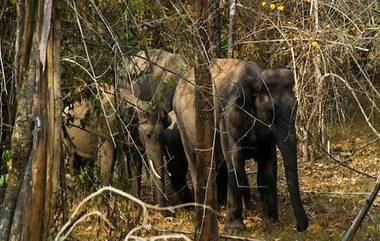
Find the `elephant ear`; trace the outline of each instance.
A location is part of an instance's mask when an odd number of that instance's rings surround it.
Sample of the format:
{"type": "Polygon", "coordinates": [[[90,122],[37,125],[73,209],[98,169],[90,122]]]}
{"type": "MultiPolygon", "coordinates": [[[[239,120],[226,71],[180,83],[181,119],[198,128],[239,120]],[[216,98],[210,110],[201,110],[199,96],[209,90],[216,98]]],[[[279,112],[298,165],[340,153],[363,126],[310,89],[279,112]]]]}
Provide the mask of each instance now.
{"type": "Polygon", "coordinates": [[[239,73],[239,78],[236,82],[232,93],[230,93],[234,96],[236,96],[235,103],[241,107],[247,109],[252,109],[256,98],[261,92],[263,88],[264,84],[263,78],[260,73],[261,69],[257,65],[252,63],[247,63],[243,68],[243,72],[239,73]]]}
{"type": "Polygon", "coordinates": [[[262,72],[261,74],[264,81],[268,89],[271,93],[287,91],[285,92],[292,92],[293,89],[295,84],[294,75],[292,71],[288,69],[284,68],[280,68],[282,69],[268,69],[262,72]]]}

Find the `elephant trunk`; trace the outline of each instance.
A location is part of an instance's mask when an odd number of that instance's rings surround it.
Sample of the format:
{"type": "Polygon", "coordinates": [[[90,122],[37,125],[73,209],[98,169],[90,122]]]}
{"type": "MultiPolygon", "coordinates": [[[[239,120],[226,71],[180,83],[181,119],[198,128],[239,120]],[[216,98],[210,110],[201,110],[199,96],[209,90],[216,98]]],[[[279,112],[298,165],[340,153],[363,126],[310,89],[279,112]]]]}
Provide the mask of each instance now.
{"type": "Polygon", "coordinates": [[[164,180],[165,176],[164,177],[165,171],[164,164],[161,151],[161,148],[158,142],[152,140],[148,140],[147,142],[146,140],[146,149],[149,163],[149,167],[151,170],[151,175],[153,176],[154,180],[154,185],[156,185],[157,189],[157,202],[161,207],[165,206],[165,195],[164,197],[165,192],[164,188],[165,188],[164,180]]]}
{"type": "Polygon", "coordinates": [[[308,228],[308,219],[305,212],[302,202],[299,189],[299,185],[297,167],[297,144],[294,123],[289,129],[283,126],[274,131],[280,151],[282,155],[284,163],[287,184],[292,206],[295,213],[296,220],[297,224],[297,231],[302,232],[308,228]]]}

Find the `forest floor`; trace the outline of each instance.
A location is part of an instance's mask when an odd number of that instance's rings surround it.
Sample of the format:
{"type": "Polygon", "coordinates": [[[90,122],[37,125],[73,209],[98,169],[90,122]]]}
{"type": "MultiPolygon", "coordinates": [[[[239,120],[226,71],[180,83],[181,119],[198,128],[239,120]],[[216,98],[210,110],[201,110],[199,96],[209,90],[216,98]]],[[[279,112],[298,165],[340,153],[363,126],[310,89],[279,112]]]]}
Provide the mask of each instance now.
{"type": "MultiPolygon", "coordinates": [[[[348,228],[366,199],[374,184],[375,180],[348,169],[338,164],[322,152],[318,153],[322,153],[311,162],[304,163],[300,157],[299,166],[299,172],[302,195],[306,211],[310,220],[308,231],[298,233],[294,228],[295,220],[288,195],[285,181],[282,160],[278,161],[279,222],[275,224],[264,223],[260,212],[259,201],[256,189],[252,188],[253,210],[250,211],[244,221],[246,230],[234,235],[265,241],[318,241],[339,240],[348,228]]],[[[375,139],[367,128],[357,128],[357,123],[353,126],[340,127],[330,131],[333,135],[331,147],[331,155],[345,164],[369,175],[376,176],[380,174],[380,141],[375,139]]],[[[128,211],[128,201],[122,198],[114,197],[111,205],[114,209],[112,221],[115,226],[115,231],[110,231],[103,222],[90,219],[79,225],[72,234],[70,240],[123,240],[126,233],[136,225],[130,222],[132,213],[128,211]]],[[[192,222],[194,217],[194,210],[182,209],[176,213],[175,218],[165,219],[157,212],[152,212],[149,220],[153,227],[152,231],[141,233],[149,236],[179,232],[187,234],[194,231],[192,222]],[[157,230],[166,230],[171,232],[161,232],[157,230]]],[[[380,241],[380,198],[377,198],[368,213],[355,237],[359,241],[380,241]]],[[[219,211],[219,232],[223,235],[223,226],[226,216],[226,210],[224,206],[219,211]]],[[[151,194],[148,183],[146,183],[143,200],[151,202],[151,194]]],[[[251,188],[256,186],[255,176],[251,176],[250,184],[251,188]]],[[[255,164],[252,160],[247,166],[251,170],[255,170],[255,164]]],[[[72,204],[78,203],[79,199],[72,204]]]]}

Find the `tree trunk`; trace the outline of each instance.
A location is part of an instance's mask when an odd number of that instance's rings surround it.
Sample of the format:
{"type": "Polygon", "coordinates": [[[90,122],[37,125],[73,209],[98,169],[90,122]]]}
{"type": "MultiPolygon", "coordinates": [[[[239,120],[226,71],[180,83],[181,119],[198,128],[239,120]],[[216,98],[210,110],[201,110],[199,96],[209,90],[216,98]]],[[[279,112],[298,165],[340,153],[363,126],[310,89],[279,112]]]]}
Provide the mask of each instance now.
{"type": "Polygon", "coordinates": [[[11,164],[8,171],[9,179],[4,200],[4,204],[1,208],[0,217],[0,240],[8,240],[11,227],[13,220],[13,216],[20,189],[24,171],[30,153],[32,124],[33,89],[34,83],[34,70],[33,66],[29,66],[29,58],[31,50],[32,35],[31,34],[34,23],[34,16],[33,7],[30,1],[18,1],[18,21],[16,33],[15,73],[16,91],[17,94],[16,99],[18,100],[15,121],[11,139],[11,147],[12,151],[11,164]]]}
{"type": "Polygon", "coordinates": [[[195,90],[196,130],[196,141],[197,145],[196,158],[196,167],[195,202],[208,206],[210,208],[196,207],[196,225],[195,240],[205,240],[209,241],[218,239],[218,230],[216,213],[210,209],[216,210],[217,205],[216,200],[215,162],[213,159],[213,142],[215,122],[214,119],[213,94],[213,85],[210,70],[210,40],[207,36],[214,36],[209,32],[212,18],[209,13],[212,8],[208,1],[198,0],[196,5],[197,21],[195,41],[197,51],[194,70],[195,72],[195,82],[196,86],[195,90]]]}
{"type": "MultiPolygon", "coordinates": [[[[18,21],[15,63],[16,67],[16,88],[21,89],[17,98],[17,110],[16,119],[12,135],[12,164],[9,171],[9,181],[5,198],[5,204],[2,208],[0,219],[0,240],[47,240],[50,232],[52,212],[55,202],[58,185],[61,135],[60,131],[62,109],[61,104],[59,55],[60,57],[60,26],[58,20],[51,22],[50,16],[58,16],[50,11],[54,11],[53,2],[48,0],[44,1],[18,1],[18,21]],[[25,171],[28,159],[29,161],[28,167],[25,171]]],[[[54,1],[55,6],[61,2],[54,1]]]]}
{"type": "Polygon", "coordinates": [[[212,1],[211,2],[211,11],[210,22],[211,20],[210,27],[211,27],[210,31],[211,41],[210,40],[211,48],[211,55],[214,57],[220,58],[222,57],[221,40],[221,14],[220,1],[218,0],[214,0],[212,1]]]}
{"type": "Polygon", "coordinates": [[[32,191],[29,215],[27,222],[28,229],[26,234],[29,240],[48,240],[51,224],[51,220],[58,190],[59,170],[59,165],[61,150],[61,114],[62,112],[60,78],[60,65],[59,61],[60,51],[60,26],[56,6],[61,3],[58,1],[54,1],[54,5],[48,1],[40,1],[38,6],[39,12],[38,24],[36,31],[41,38],[37,42],[39,50],[36,60],[39,72],[36,76],[37,111],[35,119],[36,128],[40,128],[39,133],[36,133],[37,143],[35,154],[32,160],[32,191]],[[50,14],[54,16],[52,20],[48,19],[50,14]],[[47,65],[44,66],[45,60],[47,65]]]}
{"type": "Polygon", "coordinates": [[[229,23],[228,42],[228,58],[233,58],[234,44],[234,24],[236,9],[236,0],[229,0],[229,23]]]}
{"type": "Polygon", "coordinates": [[[11,147],[12,151],[12,160],[8,171],[9,175],[9,180],[4,200],[4,204],[2,207],[0,215],[0,240],[8,240],[8,236],[10,231],[13,219],[13,216],[20,189],[24,171],[26,165],[26,161],[29,158],[31,142],[32,120],[32,112],[33,86],[33,69],[31,66],[30,75],[31,77],[24,83],[18,95],[18,103],[16,119],[12,135],[12,143],[11,147]]]}

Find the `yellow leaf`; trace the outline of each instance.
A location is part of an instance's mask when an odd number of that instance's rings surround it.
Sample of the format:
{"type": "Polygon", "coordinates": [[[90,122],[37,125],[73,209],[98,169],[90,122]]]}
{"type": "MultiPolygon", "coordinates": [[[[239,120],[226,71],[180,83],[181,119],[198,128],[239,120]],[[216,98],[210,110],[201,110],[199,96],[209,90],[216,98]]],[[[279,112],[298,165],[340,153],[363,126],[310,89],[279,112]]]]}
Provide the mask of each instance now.
{"type": "Polygon", "coordinates": [[[312,40],[311,45],[313,48],[318,48],[319,46],[319,45],[317,41],[313,41],[312,40]]]}
{"type": "Polygon", "coordinates": [[[266,1],[263,1],[261,4],[261,6],[264,6],[262,7],[266,6],[266,1]]]}
{"type": "Polygon", "coordinates": [[[283,5],[279,5],[277,8],[277,10],[282,11],[286,10],[285,9],[285,6],[283,5]]]}
{"type": "Polygon", "coordinates": [[[270,3],[270,8],[273,12],[276,8],[276,5],[272,3],[271,5],[270,3]]]}
{"type": "Polygon", "coordinates": [[[13,165],[12,164],[12,159],[10,159],[10,161],[9,159],[7,163],[6,163],[9,170],[11,170],[13,165]]]}

